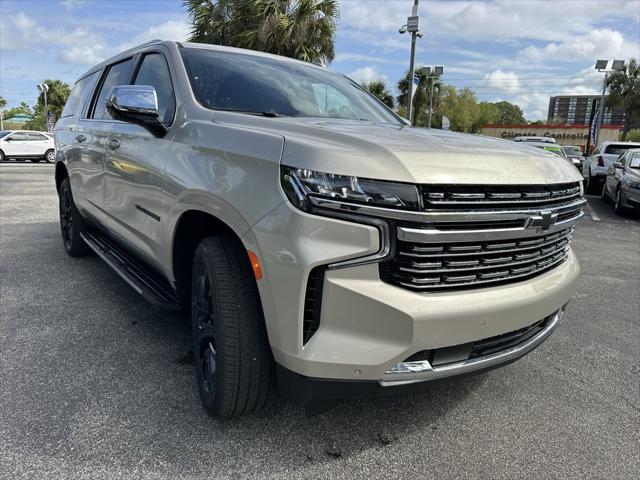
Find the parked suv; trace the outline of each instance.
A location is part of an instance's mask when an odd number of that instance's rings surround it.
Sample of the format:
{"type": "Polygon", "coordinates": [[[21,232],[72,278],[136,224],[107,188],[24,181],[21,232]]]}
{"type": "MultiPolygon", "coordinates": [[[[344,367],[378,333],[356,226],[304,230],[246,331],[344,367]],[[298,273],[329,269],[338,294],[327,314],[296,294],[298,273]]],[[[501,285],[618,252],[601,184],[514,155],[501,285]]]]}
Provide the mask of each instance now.
{"type": "Polygon", "coordinates": [[[492,368],[512,362],[541,344],[555,329],[574,290],[579,267],[569,245],[584,204],[579,173],[573,166],[519,143],[410,126],[349,78],[314,65],[263,53],[207,45],[155,41],[127,51],[92,68],[77,81],[55,133],[57,148],[56,184],[60,199],[60,222],[65,250],[73,257],[95,252],[144,297],[155,303],[190,312],[197,382],[204,407],[221,419],[263,409],[276,385],[284,397],[306,405],[308,413],[320,412],[343,397],[395,394],[424,386],[428,381],[492,368]]]}
{"type": "Polygon", "coordinates": [[[54,140],[51,134],[36,131],[16,130],[5,130],[0,132],[0,161],[12,158],[18,160],[30,159],[31,162],[38,163],[43,159],[52,164],[55,160],[54,140]]]}

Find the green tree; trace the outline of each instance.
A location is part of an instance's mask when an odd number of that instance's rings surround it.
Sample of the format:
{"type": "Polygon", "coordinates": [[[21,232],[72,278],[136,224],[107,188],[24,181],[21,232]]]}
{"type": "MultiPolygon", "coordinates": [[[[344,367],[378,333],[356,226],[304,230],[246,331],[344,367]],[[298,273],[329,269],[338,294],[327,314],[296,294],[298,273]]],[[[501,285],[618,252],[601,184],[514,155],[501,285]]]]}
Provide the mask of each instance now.
{"type": "Polygon", "coordinates": [[[262,51],[307,61],[319,60],[328,63],[335,57],[335,41],[336,23],[339,17],[339,6],[336,0],[183,0],[183,4],[192,26],[190,41],[223,45],[262,51]]]}
{"type": "Polygon", "coordinates": [[[520,107],[509,102],[505,101],[501,101],[493,104],[499,109],[500,114],[499,121],[495,123],[502,125],[515,125],[513,124],[521,125],[526,123],[524,115],[520,107]]]}
{"type": "Polygon", "coordinates": [[[475,133],[480,132],[484,125],[492,125],[500,123],[500,110],[496,103],[484,102],[478,102],[477,109],[477,116],[470,130],[475,133]]]}
{"type": "Polygon", "coordinates": [[[10,118],[18,114],[22,114],[33,115],[33,112],[30,106],[25,102],[21,102],[21,105],[17,107],[13,107],[9,109],[4,112],[4,119],[10,118]]]}
{"type": "Polygon", "coordinates": [[[625,120],[622,133],[622,140],[625,140],[630,129],[640,124],[640,65],[635,58],[631,58],[625,65],[623,70],[614,72],[609,75],[607,79],[607,86],[609,90],[609,94],[607,102],[607,106],[618,106],[622,107],[625,113],[625,120]]]}
{"type": "Polygon", "coordinates": [[[390,108],[394,108],[394,100],[393,96],[387,88],[385,82],[382,80],[375,80],[371,81],[362,83],[362,87],[369,91],[373,95],[390,108]]]}
{"type": "Polygon", "coordinates": [[[7,103],[5,99],[1,96],[0,97],[0,108],[4,108],[5,107],[7,103]]]}
{"type": "MultiPolygon", "coordinates": [[[[47,94],[48,110],[54,114],[56,119],[59,119],[67,99],[70,93],[70,86],[66,83],[60,80],[54,79],[47,79],[41,83],[46,83],[49,87],[47,94]]],[[[34,106],[33,119],[25,124],[25,129],[46,129],[46,124],[44,106],[44,94],[40,93],[38,97],[36,105],[34,106]]]]}
{"type": "MultiPolygon", "coordinates": [[[[418,125],[423,126],[427,124],[426,114],[428,116],[429,96],[432,85],[434,89],[433,104],[434,111],[438,108],[439,102],[439,92],[441,85],[438,79],[433,81],[429,77],[427,67],[422,66],[415,69],[414,74],[418,79],[418,83],[415,87],[412,103],[412,125],[418,125]]],[[[397,98],[399,105],[406,106],[410,82],[408,70],[403,78],[399,81],[397,87],[399,94],[397,98]]]]}
{"type": "Polygon", "coordinates": [[[451,123],[451,130],[462,132],[473,132],[479,115],[479,110],[477,100],[475,94],[469,87],[465,87],[459,90],[452,86],[446,85],[442,90],[442,94],[440,99],[439,118],[443,115],[449,118],[451,123]]]}

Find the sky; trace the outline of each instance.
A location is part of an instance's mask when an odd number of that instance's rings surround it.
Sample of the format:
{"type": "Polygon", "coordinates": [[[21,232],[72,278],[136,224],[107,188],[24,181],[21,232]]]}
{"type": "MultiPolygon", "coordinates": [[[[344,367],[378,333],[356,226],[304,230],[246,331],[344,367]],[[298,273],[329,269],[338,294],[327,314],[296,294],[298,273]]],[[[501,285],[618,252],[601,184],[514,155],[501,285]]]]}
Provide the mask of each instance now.
{"type": "MultiPolygon", "coordinates": [[[[547,0],[439,1],[421,0],[419,9],[421,30],[425,36],[417,42],[416,65],[444,65],[444,82],[458,87],[471,86],[480,100],[493,101],[506,100],[521,106],[528,120],[546,120],[549,96],[563,94],[588,94],[601,92],[603,75],[593,69],[596,58],[613,59],[640,58],[640,0],[547,0]]],[[[179,0],[0,0],[0,95],[8,101],[8,108],[24,101],[33,106],[37,97],[36,84],[47,78],[56,78],[71,83],[89,67],[127,48],[151,39],[186,40],[190,27],[179,0]]],[[[336,58],[329,67],[360,81],[383,79],[394,93],[397,82],[409,68],[410,36],[397,33],[411,11],[413,0],[340,0],[341,15],[336,34],[336,58]]]]}

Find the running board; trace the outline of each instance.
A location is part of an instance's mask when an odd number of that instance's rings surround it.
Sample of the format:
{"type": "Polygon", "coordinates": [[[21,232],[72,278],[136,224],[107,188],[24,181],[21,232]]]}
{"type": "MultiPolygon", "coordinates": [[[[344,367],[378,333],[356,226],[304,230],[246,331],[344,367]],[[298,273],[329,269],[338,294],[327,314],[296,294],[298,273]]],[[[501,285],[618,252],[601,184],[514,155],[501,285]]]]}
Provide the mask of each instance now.
{"type": "Polygon", "coordinates": [[[150,303],[174,310],[181,309],[181,303],[179,297],[166,280],[129,254],[112,240],[96,230],[91,229],[82,232],[81,236],[87,245],[100,257],[123,279],[137,292],[150,303]]]}

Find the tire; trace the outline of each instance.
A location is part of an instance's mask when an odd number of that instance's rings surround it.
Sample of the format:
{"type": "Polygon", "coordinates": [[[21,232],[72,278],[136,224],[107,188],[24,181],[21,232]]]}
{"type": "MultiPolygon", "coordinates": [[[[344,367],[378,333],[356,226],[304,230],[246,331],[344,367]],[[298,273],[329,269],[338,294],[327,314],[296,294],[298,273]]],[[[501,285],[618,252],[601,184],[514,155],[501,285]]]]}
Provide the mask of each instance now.
{"type": "Polygon", "coordinates": [[[598,182],[597,177],[593,176],[589,176],[587,180],[587,185],[585,191],[585,193],[593,194],[597,194],[598,192],[598,182]]]}
{"type": "Polygon", "coordinates": [[[607,192],[606,182],[606,178],[605,180],[603,183],[603,184],[600,196],[602,200],[606,203],[610,202],[609,201],[609,196],[607,192]]]}
{"type": "Polygon", "coordinates": [[[33,158],[29,160],[33,163],[38,163],[42,160],[39,158],[33,158]]]}
{"type": "Polygon", "coordinates": [[[1,149],[0,152],[0,162],[3,162],[5,160],[5,156],[3,151],[1,149]]]}
{"type": "Polygon", "coordinates": [[[622,205],[622,192],[620,186],[618,186],[616,190],[616,191],[614,199],[614,213],[620,215],[624,213],[625,209],[622,205]]]}
{"type": "Polygon", "coordinates": [[[52,149],[50,149],[46,151],[44,155],[44,158],[47,163],[55,163],[55,151],[52,149]]]}
{"type": "Polygon", "coordinates": [[[192,340],[198,386],[202,402],[207,412],[219,419],[227,419],[263,410],[270,402],[273,389],[274,368],[256,283],[245,249],[232,237],[210,237],[202,240],[196,250],[193,261],[191,296],[192,340]]]}
{"type": "Polygon", "coordinates": [[[87,228],[86,223],[79,213],[73,200],[69,179],[65,178],[60,185],[59,194],[59,211],[61,231],[64,248],[69,255],[73,257],[80,257],[88,255],[92,252],[81,237],[80,233],[87,228]]]}

